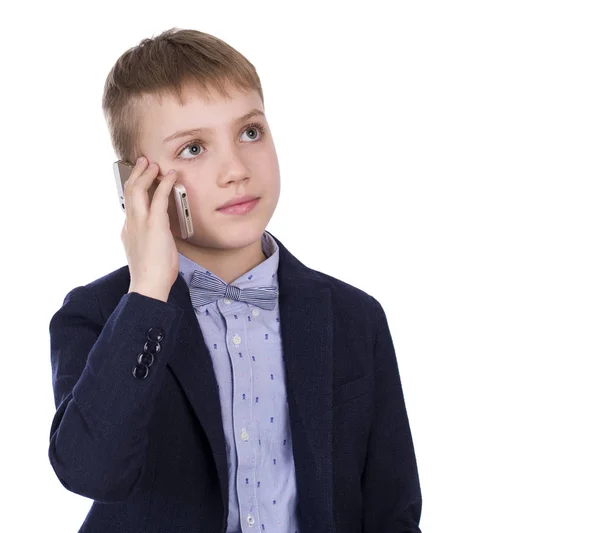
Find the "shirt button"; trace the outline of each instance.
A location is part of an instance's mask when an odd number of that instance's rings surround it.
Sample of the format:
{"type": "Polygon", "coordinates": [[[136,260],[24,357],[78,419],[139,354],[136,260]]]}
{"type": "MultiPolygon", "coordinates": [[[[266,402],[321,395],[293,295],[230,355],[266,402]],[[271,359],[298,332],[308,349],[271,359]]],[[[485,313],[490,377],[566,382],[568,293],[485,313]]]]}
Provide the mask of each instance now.
{"type": "Polygon", "coordinates": [[[232,302],[233,301],[229,298],[224,298],[224,303],[227,304],[231,304],[232,302]]]}
{"type": "Polygon", "coordinates": [[[241,344],[241,338],[240,336],[236,334],[233,338],[233,343],[237,346],[241,344]]]}
{"type": "Polygon", "coordinates": [[[260,312],[258,309],[254,308],[253,310],[252,308],[252,315],[255,317],[259,316],[260,312]]]}
{"type": "Polygon", "coordinates": [[[248,442],[249,436],[245,428],[243,428],[241,434],[242,441],[243,440],[248,442]]]}
{"type": "Polygon", "coordinates": [[[255,520],[253,516],[254,515],[249,514],[247,517],[247,522],[251,527],[254,524],[255,520]]]}

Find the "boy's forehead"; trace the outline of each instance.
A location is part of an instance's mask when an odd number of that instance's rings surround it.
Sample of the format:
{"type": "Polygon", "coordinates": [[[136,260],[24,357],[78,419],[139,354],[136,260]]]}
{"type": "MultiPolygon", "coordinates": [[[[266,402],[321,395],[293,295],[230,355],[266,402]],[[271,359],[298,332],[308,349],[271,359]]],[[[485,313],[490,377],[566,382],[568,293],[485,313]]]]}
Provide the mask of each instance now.
{"type": "Polygon", "coordinates": [[[151,132],[152,144],[182,129],[204,128],[208,130],[226,128],[237,119],[254,109],[264,110],[260,96],[257,91],[244,91],[228,88],[230,99],[215,91],[210,91],[207,97],[206,91],[193,87],[186,87],[182,92],[182,104],[176,94],[164,93],[160,95],[152,94],[143,94],[138,101],[138,110],[143,124],[141,129],[142,138],[151,132]]]}

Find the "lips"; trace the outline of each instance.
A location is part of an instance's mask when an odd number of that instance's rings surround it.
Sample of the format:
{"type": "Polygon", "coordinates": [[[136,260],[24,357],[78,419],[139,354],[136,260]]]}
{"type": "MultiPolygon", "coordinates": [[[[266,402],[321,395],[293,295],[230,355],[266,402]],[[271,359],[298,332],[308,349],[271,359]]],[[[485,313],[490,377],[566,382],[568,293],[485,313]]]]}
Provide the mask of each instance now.
{"type": "Polygon", "coordinates": [[[242,196],[236,197],[217,208],[219,210],[236,205],[243,204],[253,200],[257,199],[258,197],[251,195],[246,195],[242,196]]]}
{"type": "Polygon", "coordinates": [[[227,207],[219,209],[219,213],[230,215],[244,215],[251,212],[260,200],[260,197],[255,199],[244,203],[234,205],[227,207]]]}

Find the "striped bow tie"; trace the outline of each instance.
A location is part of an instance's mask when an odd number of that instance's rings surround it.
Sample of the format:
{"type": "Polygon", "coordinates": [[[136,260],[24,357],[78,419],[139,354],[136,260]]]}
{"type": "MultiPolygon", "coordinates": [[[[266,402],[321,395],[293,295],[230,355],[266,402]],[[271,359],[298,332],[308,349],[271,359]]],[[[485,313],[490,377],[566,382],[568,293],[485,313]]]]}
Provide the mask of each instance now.
{"type": "Polygon", "coordinates": [[[241,288],[231,285],[227,285],[220,279],[205,272],[195,270],[190,283],[190,294],[193,307],[205,305],[224,297],[234,300],[246,302],[264,309],[273,310],[277,304],[278,291],[276,287],[272,286],[263,286],[251,288],[241,288]]]}

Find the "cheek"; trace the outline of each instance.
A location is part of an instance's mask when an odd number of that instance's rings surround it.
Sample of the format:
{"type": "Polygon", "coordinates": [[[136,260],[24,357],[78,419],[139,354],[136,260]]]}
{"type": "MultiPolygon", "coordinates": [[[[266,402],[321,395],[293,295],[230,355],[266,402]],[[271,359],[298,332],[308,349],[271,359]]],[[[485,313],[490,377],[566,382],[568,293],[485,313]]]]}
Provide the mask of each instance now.
{"type": "Polygon", "coordinates": [[[268,183],[268,189],[270,194],[277,198],[279,197],[280,189],[280,180],[279,173],[275,173],[271,178],[268,183]]]}
{"type": "Polygon", "coordinates": [[[188,204],[193,216],[196,220],[206,218],[214,208],[217,202],[211,199],[211,197],[208,193],[208,191],[196,189],[187,189],[187,194],[188,204]]]}

